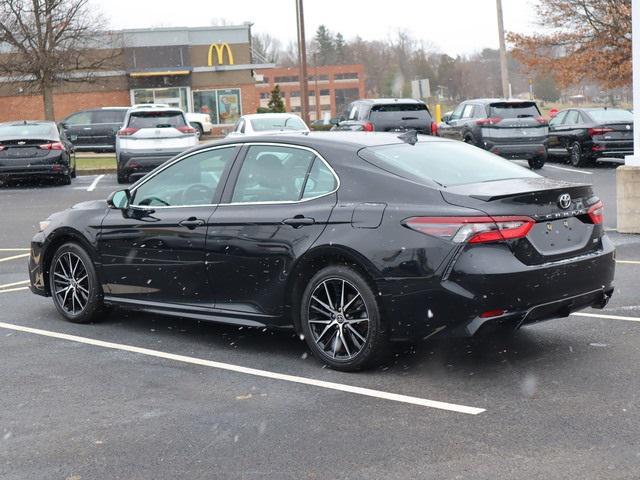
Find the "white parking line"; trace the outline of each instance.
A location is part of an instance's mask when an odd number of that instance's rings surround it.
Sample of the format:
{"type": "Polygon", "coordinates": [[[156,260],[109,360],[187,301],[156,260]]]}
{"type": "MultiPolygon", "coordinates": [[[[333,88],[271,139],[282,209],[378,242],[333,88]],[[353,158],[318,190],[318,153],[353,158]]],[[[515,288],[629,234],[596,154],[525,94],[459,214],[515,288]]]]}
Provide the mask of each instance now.
{"type": "Polygon", "coordinates": [[[2,285],[0,285],[0,289],[8,288],[9,287],[13,287],[18,285],[22,285],[30,283],[29,280],[23,280],[25,281],[20,281],[6,284],[2,285]]]}
{"type": "Polygon", "coordinates": [[[87,189],[88,192],[94,191],[97,185],[100,181],[100,180],[106,175],[102,174],[98,176],[97,176],[91,184],[87,189]]]}
{"type": "Polygon", "coordinates": [[[588,175],[592,175],[594,173],[587,170],[580,170],[563,167],[556,166],[554,165],[549,165],[548,163],[544,165],[546,166],[545,167],[557,169],[571,172],[584,174],[588,175]]]}
{"type": "Polygon", "coordinates": [[[640,265],[640,261],[622,260],[616,260],[616,263],[625,264],[627,264],[640,265]]]}
{"type": "Polygon", "coordinates": [[[0,258],[0,262],[5,262],[7,261],[14,260],[27,257],[30,256],[30,253],[25,253],[27,254],[22,254],[8,257],[2,258],[0,258]]]}
{"type": "Polygon", "coordinates": [[[30,288],[28,287],[17,287],[19,288],[0,289],[0,294],[3,293],[15,292],[20,291],[28,290],[30,288]]]}
{"type": "Polygon", "coordinates": [[[0,248],[0,252],[5,252],[30,251],[30,249],[28,248],[0,248]]]}
{"type": "Polygon", "coordinates": [[[349,385],[284,374],[213,361],[127,345],[109,342],[83,337],[38,329],[0,322],[0,328],[39,335],[59,339],[111,349],[129,352],[191,364],[203,366],[261,377],[345,392],[376,398],[472,415],[477,415],[486,411],[485,409],[431,400],[349,385]]]}
{"type": "Polygon", "coordinates": [[[614,320],[618,320],[636,322],[640,322],[640,317],[631,317],[615,315],[601,314],[596,314],[579,312],[571,313],[571,316],[576,316],[594,318],[600,318],[614,320]]]}

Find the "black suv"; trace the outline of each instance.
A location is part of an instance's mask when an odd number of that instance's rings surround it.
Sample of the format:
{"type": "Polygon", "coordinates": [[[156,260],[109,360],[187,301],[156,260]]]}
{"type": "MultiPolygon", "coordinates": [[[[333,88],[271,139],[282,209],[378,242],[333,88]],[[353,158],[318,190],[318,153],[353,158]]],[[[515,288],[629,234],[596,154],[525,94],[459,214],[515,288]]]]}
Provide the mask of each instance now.
{"type": "Polygon", "coordinates": [[[105,108],[86,110],[74,113],[70,115],[60,122],[60,124],[66,135],[75,147],[76,151],[91,151],[98,152],[115,151],[115,136],[122,126],[127,111],[129,107],[105,107],[105,108]]]}
{"type": "Polygon", "coordinates": [[[438,128],[438,135],[448,138],[460,140],[474,145],[506,158],[523,158],[528,160],[529,166],[533,169],[541,169],[547,158],[548,123],[543,119],[535,102],[531,101],[496,99],[476,99],[463,102],[449,115],[444,117],[438,128]]]}
{"type": "Polygon", "coordinates": [[[350,103],[340,117],[337,124],[332,130],[351,131],[373,131],[398,132],[414,130],[422,134],[435,134],[436,125],[428,108],[424,102],[413,99],[361,99],[350,103]]]}

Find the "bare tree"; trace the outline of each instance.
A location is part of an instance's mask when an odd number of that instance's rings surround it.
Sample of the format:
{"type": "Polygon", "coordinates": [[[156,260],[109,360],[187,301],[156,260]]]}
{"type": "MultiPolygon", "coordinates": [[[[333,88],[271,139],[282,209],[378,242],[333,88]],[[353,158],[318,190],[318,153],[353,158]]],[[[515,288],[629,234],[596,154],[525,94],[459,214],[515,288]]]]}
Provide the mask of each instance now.
{"type": "Polygon", "coordinates": [[[42,95],[45,119],[54,120],[54,87],[66,82],[79,82],[94,81],[97,71],[107,68],[113,68],[114,63],[121,53],[115,44],[114,38],[102,29],[103,23],[100,17],[94,14],[87,0],[1,0],[0,5],[0,67],[0,73],[11,81],[18,82],[27,91],[42,95]]]}
{"type": "Polygon", "coordinates": [[[253,35],[252,36],[252,44],[253,50],[260,62],[269,63],[278,63],[279,61],[281,50],[281,41],[267,33],[258,33],[253,35]]]}

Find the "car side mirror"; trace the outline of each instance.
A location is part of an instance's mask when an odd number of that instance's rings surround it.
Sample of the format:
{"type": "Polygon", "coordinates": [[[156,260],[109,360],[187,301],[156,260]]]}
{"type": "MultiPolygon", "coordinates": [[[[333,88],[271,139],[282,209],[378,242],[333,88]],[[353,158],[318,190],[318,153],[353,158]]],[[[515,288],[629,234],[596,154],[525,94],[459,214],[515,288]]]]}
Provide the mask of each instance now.
{"type": "Polygon", "coordinates": [[[331,118],[329,121],[330,124],[336,126],[340,123],[340,119],[338,118],[331,118]]]}
{"type": "Polygon", "coordinates": [[[124,210],[128,208],[130,204],[131,198],[131,192],[127,189],[119,190],[111,193],[107,199],[107,205],[111,208],[115,209],[124,210]]]}
{"type": "Polygon", "coordinates": [[[60,126],[64,129],[68,129],[68,123],[64,122],[60,122],[60,126]]]}
{"type": "Polygon", "coordinates": [[[450,120],[450,115],[444,115],[441,119],[442,122],[448,124],[450,120]]]}

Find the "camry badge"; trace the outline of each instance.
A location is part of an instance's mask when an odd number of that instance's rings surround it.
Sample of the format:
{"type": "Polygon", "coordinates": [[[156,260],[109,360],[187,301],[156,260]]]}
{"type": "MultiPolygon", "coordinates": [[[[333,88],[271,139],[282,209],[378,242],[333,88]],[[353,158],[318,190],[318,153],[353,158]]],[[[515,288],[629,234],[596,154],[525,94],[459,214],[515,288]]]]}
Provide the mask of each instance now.
{"type": "Polygon", "coordinates": [[[558,204],[561,208],[566,210],[567,209],[571,206],[571,197],[568,193],[564,193],[559,196],[558,200],[558,204]]]}

